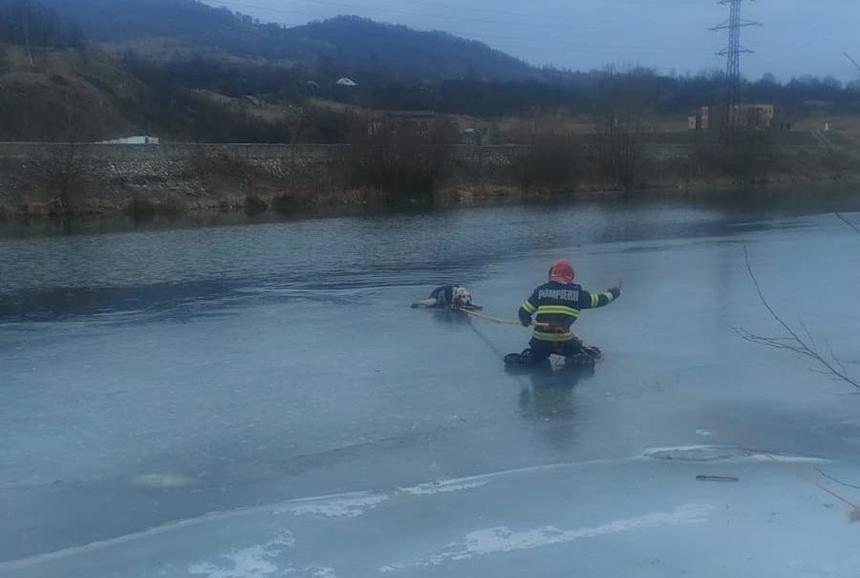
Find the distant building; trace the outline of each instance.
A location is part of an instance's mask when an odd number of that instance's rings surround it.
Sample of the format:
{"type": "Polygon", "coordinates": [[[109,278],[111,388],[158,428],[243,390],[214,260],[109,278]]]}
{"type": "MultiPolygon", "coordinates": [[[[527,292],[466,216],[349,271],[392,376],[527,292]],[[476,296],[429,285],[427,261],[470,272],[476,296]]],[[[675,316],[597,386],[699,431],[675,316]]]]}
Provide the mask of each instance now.
{"type": "Polygon", "coordinates": [[[688,130],[697,131],[719,130],[730,125],[738,128],[756,130],[767,130],[773,128],[776,111],[773,104],[742,104],[733,106],[731,113],[725,105],[713,105],[703,106],[695,112],[688,115],[688,130]]]}
{"type": "Polygon", "coordinates": [[[127,144],[131,145],[148,144],[159,144],[160,140],[158,137],[150,136],[134,136],[130,137],[103,141],[97,144],[127,144]]]}
{"type": "Polygon", "coordinates": [[[700,119],[700,115],[697,113],[692,113],[688,115],[688,130],[693,131],[700,130],[700,125],[699,127],[700,119]]]}
{"type": "Polygon", "coordinates": [[[338,80],[336,84],[339,86],[354,88],[352,87],[358,87],[358,83],[347,77],[343,77],[338,80]]]}
{"type": "Polygon", "coordinates": [[[483,141],[485,136],[485,132],[484,130],[472,127],[460,129],[460,139],[463,144],[480,145],[483,141]]]}

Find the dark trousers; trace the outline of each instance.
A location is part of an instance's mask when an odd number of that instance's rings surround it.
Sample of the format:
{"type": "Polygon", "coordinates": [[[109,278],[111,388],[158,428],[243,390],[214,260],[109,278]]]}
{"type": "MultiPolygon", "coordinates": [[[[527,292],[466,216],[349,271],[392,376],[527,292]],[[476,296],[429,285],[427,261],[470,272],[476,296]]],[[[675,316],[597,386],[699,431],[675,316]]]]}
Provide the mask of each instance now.
{"type": "Polygon", "coordinates": [[[543,341],[533,338],[528,342],[531,350],[531,356],[534,361],[541,361],[547,359],[553,354],[568,357],[583,352],[582,342],[576,338],[566,341],[554,342],[543,341]]]}

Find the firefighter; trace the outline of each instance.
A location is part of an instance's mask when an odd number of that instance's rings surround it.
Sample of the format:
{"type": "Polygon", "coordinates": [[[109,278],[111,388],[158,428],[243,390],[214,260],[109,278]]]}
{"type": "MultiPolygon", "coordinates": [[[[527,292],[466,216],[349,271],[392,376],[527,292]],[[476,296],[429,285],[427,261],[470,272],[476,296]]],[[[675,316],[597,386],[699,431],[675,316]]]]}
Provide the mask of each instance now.
{"type": "Polygon", "coordinates": [[[518,312],[520,322],[526,327],[534,325],[533,334],[528,347],[516,360],[523,364],[543,363],[553,354],[565,357],[567,364],[582,365],[583,356],[596,357],[600,355],[596,348],[585,348],[582,342],[571,331],[571,326],[577,319],[581,311],[605,306],[617,299],[621,293],[622,280],[618,278],[615,286],[602,293],[590,293],[574,282],[575,272],[571,263],[565,260],[558,260],[550,268],[548,282],[536,288],[532,294],[523,304],[518,312]]]}

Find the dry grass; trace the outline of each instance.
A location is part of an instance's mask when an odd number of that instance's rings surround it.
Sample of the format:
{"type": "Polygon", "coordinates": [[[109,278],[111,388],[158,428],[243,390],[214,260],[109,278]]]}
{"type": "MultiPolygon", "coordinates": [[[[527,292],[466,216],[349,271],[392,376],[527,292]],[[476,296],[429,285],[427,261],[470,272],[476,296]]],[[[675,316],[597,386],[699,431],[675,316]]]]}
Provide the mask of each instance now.
{"type": "MultiPolygon", "coordinates": [[[[545,133],[550,129],[556,133],[575,135],[593,135],[599,133],[606,119],[592,115],[571,115],[565,112],[557,112],[523,116],[510,116],[499,119],[492,122],[500,142],[509,143],[527,142],[531,135],[545,133]]],[[[688,133],[686,114],[666,115],[645,114],[639,119],[643,132],[674,133],[688,133]]]]}
{"type": "Polygon", "coordinates": [[[136,102],[143,90],[143,85],[102,54],[97,53],[84,55],[73,49],[64,50],[36,51],[34,66],[29,65],[23,50],[19,46],[8,49],[8,59],[12,66],[6,74],[0,75],[0,133],[8,140],[65,140],[69,141],[100,140],[126,133],[132,128],[122,111],[129,102],[136,102]]]}
{"type": "Polygon", "coordinates": [[[126,206],[124,212],[128,215],[136,219],[146,219],[161,215],[174,215],[182,213],[185,209],[184,205],[179,199],[166,197],[156,200],[141,196],[132,199],[126,206]]]}
{"type": "Polygon", "coordinates": [[[285,122],[295,124],[300,120],[303,108],[293,105],[286,105],[267,102],[261,99],[256,99],[256,103],[246,98],[235,98],[209,90],[200,89],[193,91],[197,96],[223,106],[244,110],[250,116],[274,124],[285,122]]]}
{"type": "Polygon", "coordinates": [[[357,115],[366,115],[372,112],[368,109],[363,108],[359,106],[320,98],[312,98],[308,100],[308,105],[316,108],[333,111],[339,113],[349,113],[357,115]]]}
{"type": "Polygon", "coordinates": [[[860,146],[860,116],[835,115],[813,114],[796,122],[792,125],[794,130],[804,131],[819,130],[823,131],[825,124],[829,124],[830,131],[837,135],[843,136],[854,143],[860,146]]]}

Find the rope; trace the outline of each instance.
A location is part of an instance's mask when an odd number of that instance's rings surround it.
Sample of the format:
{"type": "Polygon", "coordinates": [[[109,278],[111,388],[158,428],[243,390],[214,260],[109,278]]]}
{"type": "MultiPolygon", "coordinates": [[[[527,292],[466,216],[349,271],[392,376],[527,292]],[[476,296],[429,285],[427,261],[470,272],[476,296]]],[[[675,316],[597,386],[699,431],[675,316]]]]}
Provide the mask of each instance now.
{"type": "Polygon", "coordinates": [[[527,326],[523,326],[519,320],[507,319],[499,318],[480,313],[476,311],[464,309],[456,309],[474,317],[495,323],[516,326],[546,328],[551,325],[543,323],[539,324],[533,321],[527,326]]]}
{"type": "Polygon", "coordinates": [[[488,321],[500,324],[521,326],[522,325],[519,320],[507,319],[499,318],[484,314],[474,311],[466,309],[457,309],[463,312],[474,317],[488,321]]]}
{"type": "MultiPolygon", "coordinates": [[[[494,353],[503,360],[506,354],[501,350],[485,335],[478,328],[474,323],[468,323],[469,327],[478,338],[494,353]]],[[[485,319],[489,321],[511,325],[515,323],[519,325],[519,321],[515,322],[511,320],[498,319],[490,316],[463,309],[463,311],[478,318],[485,319]]],[[[527,388],[531,385],[524,375],[521,375],[504,372],[509,377],[523,388],[527,388]]]]}

